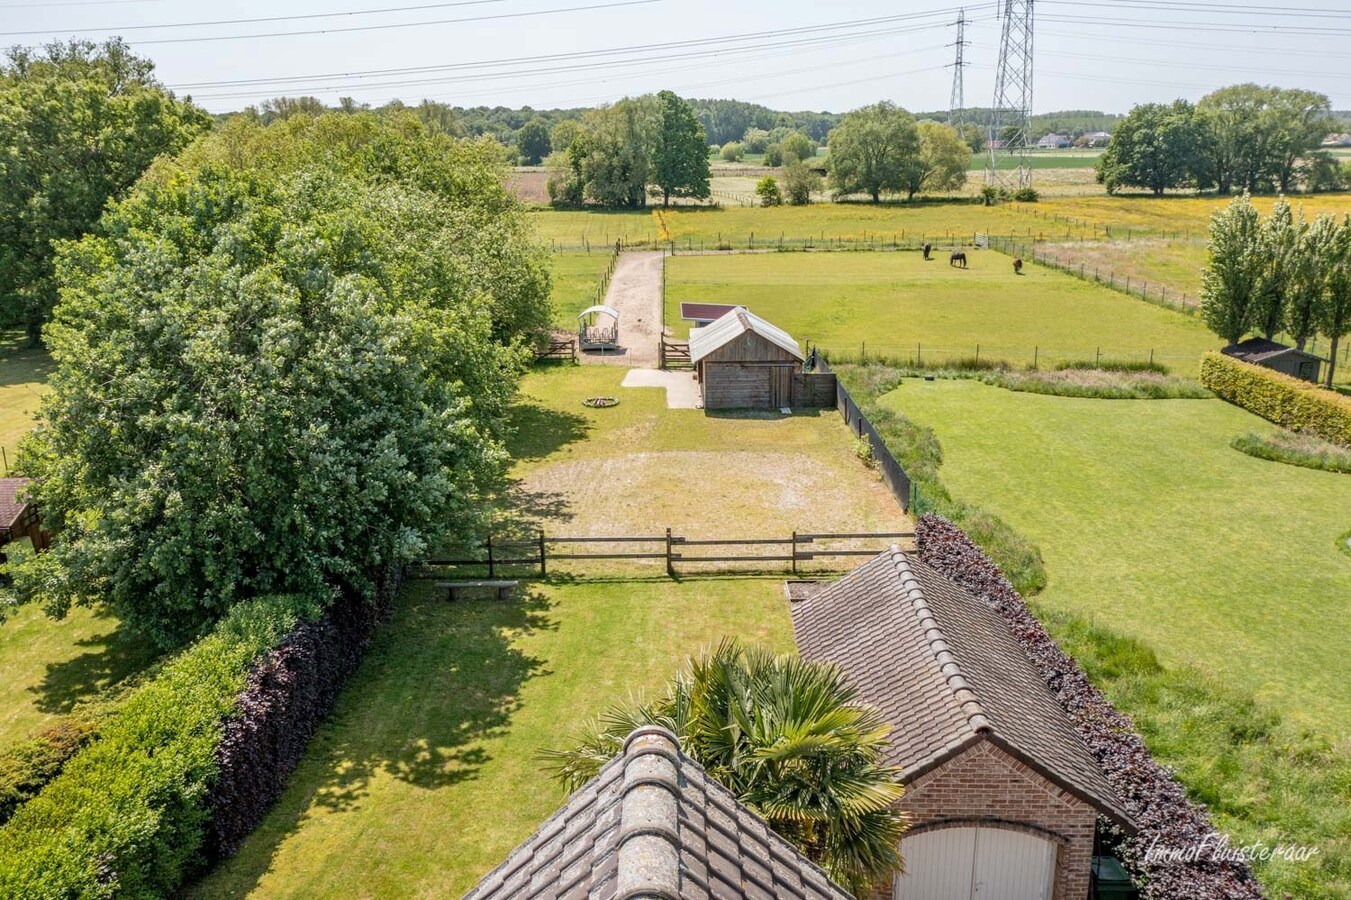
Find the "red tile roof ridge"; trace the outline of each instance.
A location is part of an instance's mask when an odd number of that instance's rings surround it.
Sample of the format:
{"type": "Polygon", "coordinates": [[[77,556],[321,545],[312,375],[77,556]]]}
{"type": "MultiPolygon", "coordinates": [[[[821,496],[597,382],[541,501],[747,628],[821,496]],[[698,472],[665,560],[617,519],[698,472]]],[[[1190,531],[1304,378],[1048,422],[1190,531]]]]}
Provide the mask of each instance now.
{"type": "Polygon", "coordinates": [[[918,578],[911,568],[904,552],[896,545],[892,545],[890,552],[902,586],[926,640],[949,689],[966,718],[972,733],[987,734],[994,731],[981,703],[969,686],[955,657],[950,650],[947,640],[933,615],[918,578]]]}

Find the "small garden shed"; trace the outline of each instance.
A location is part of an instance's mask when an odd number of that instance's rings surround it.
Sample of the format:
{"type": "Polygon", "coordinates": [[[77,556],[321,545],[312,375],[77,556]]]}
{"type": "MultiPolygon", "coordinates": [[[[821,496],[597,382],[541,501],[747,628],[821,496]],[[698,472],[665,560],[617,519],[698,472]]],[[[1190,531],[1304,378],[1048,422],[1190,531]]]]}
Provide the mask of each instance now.
{"type": "Polygon", "coordinates": [[[30,483],[30,478],[0,478],[0,546],[28,536],[35,547],[42,549],[44,545],[40,517],[36,506],[29,501],[24,494],[30,483]]]}
{"type": "Polygon", "coordinates": [[[784,331],[741,307],[736,307],[705,327],[691,330],[689,342],[690,358],[700,385],[705,409],[751,408],[775,409],[794,406],[794,378],[801,375],[804,357],[796,340],[784,331]]]}
{"type": "Polygon", "coordinates": [[[1238,343],[1226,346],[1220,351],[1226,355],[1253,364],[1260,365],[1309,382],[1318,383],[1322,358],[1309,352],[1258,337],[1253,337],[1238,343]]]}
{"type": "Polygon", "coordinates": [[[793,607],[792,617],[798,649],[804,659],[837,663],[855,684],[863,701],[880,709],[892,726],[887,763],[899,768],[906,793],[900,802],[912,821],[900,848],[906,868],[877,898],[944,900],[1004,897],[1025,900],[1085,900],[1089,895],[1097,821],[1099,814],[1134,832],[1130,817],[1097,763],[998,612],[919,561],[894,548],[793,607]]]}

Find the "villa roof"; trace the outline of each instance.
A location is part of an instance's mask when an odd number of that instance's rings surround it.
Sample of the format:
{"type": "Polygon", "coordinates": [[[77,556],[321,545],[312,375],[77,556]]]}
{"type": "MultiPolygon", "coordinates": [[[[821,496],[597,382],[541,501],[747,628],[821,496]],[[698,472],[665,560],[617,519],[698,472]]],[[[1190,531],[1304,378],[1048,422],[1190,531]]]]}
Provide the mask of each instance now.
{"type": "Polygon", "coordinates": [[[674,734],[658,726],[643,726],[626,739],[622,752],[610,761],[531,837],[466,895],[466,900],[545,898],[634,898],[672,900],[738,897],[799,900],[848,900],[850,896],[681,751],[674,734]]]}
{"type": "Polygon", "coordinates": [[[1131,818],[1089,750],[999,614],[975,596],[893,547],[807,600],[794,604],[792,616],[799,651],[804,659],[834,662],[844,669],[865,702],[881,710],[892,727],[887,762],[900,768],[906,784],[986,739],[1110,818],[1131,828],[1131,818]]]}
{"type": "Polygon", "coordinates": [[[791,335],[742,307],[736,307],[705,327],[691,330],[689,339],[690,360],[695,363],[744,334],[751,332],[759,335],[768,341],[800,359],[804,358],[797,342],[791,335]]]}

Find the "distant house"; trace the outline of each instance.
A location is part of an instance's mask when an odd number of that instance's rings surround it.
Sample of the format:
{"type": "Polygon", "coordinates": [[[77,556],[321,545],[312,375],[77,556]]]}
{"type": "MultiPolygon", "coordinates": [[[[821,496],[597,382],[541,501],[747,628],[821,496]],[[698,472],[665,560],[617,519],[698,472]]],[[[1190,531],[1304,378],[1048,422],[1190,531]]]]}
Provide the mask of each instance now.
{"type": "Polygon", "coordinates": [[[689,338],[690,358],[700,385],[704,408],[708,410],[738,408],[776,409],[794,406],[794,383],[801,380],[804,356],[796,340],[784,331],[742,307],[734,307],[705,327],[692,329],[689,338]]]}
{"type": "Polygon", "coordinates": [[[1072,146],[1072,141],[1066,135],[1060,134],[1049,134],[1039,139],[1036,145],[1037,149],[1063,149],[1072,146]]]}
{"type": "Polygon", "coordinates": [[[898,769],[907,792],[899,802],[912,822],[899,847],[906,866],[886,895],[904,900],[987,896],[1037,900],[1077,900],[1088,898],[1099,815],[1130,831],[1136,830],[1131,817],[1094,758],[999,613],[922,562],[893,547],[791,609],[795,637],[801,658],[840,665],[865,702],[883,713],[891,727],[886,762],[898,769]]]}
{"type": "Polygon", "coordinates": [[[1226,355],[1250,363],[1263,366],[1306,381],[1318,383],[1323,359],[1311,353],[1258,337],[1254,337],[1225,347],[1220,351],[1226,355]]]}
{"type": "Polygon", "coordinates": [[[1111,136],[1110,133],[1099,131],[1083,134],[1076,143],[1079,146],[1087,148],[1094,148],[1105,147],[1109,144],[1111,136]]]}
{"type": "Polygon", "coordinates": [[[798,900],[848,900],[852,897],[681,750],[674,735],[662,727],[643,726],[630,733],[620,753],[606,764],[597,776],[573,794],[557,812],[466,895],[465,900],[578,900],[608,898],[642,900],[698,898],[794,898],[798,900]]]}
{"type": "Polygon", "coordinates": [[[1346,133],[1342,134],[1328,134],[1321,143],[1321,146],[1326,148],[1345,147],[1351,147],[1351,133],[1346,133]]]}

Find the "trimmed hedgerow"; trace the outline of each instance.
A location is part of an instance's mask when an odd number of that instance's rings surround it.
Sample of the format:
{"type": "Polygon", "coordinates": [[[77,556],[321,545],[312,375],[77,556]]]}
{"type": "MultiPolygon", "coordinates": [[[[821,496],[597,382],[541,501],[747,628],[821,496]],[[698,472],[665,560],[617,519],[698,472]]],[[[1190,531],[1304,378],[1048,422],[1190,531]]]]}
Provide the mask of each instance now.
{"type": "Polygon", "coordinates": [[[8,821],[22,804],[36,796],[44,786],[59,774],[67,762],[92,741],[97,731],[97,720],[92,716],[81,714],[63,716],[41,730],[31,738],[5,749],[0,755],[0,826],[8,821]]]}
{"type": "Polygon", "coordinates": [[[0,897],[148,897],[170,895],[199,862],[208,827],[210,786],[217,772],[217,751],[226,718],[232,714],[253,662],[279,642],[300,620],[318,614],[312,605],[289,597],[272,597],[239,604],[210,633],[166,665],[159,675],[128,696],[101,726],[98,739],[68,761],[60,774],[22,807],[0,831],[0,897]]]}
{"type": "Polygon", "coordinates": [[[1292,431],[1310,433],[1345,447],[1351,447],[1351,398],[1278,372],[1212,352],[1203,357],[1201,365],[1201,383],[1221,398],[1292,431]]]}
{"type": "MultiPolygon", "coordinates": [[[[302,621],[252,668],[236,704],[236,714],[225,723],[217,754],[218,774],[210,796],[211,816],[206,852],[213,857],[232,855],[278,799],[312,737],[332,707],[345,680],[356,670],[387,605],[354,599],[338,601],[319,621],[302,621]]],[[[398,582],[377,593],[379,598],[389,598],[398,582]]]]}
{"type": "Polygon", "coordinates": [[[1249,865],[1231,859],[1218,859],[1205,849],[1192,858],[1161,860],[1147,858],[1149,847],[1177,848],[1206,847],[1223,850],[1227,843],[1213,826],[1205,810],[1190,801],[1182,785],[1152,757],[1130,719],[1093,686],[1073,658],[1062,651],[997,567],[960,528],[938,516],[923,516],[916,525],[916,540],[919,557],[938,572],[985,600],[1005,618],[1011,630],[1056,697],[1138,825],[1139,834],[1121,844],[1118,852],[1147,899],[1156,900],[1257,900],[1263,893],[1249,865]]]}

